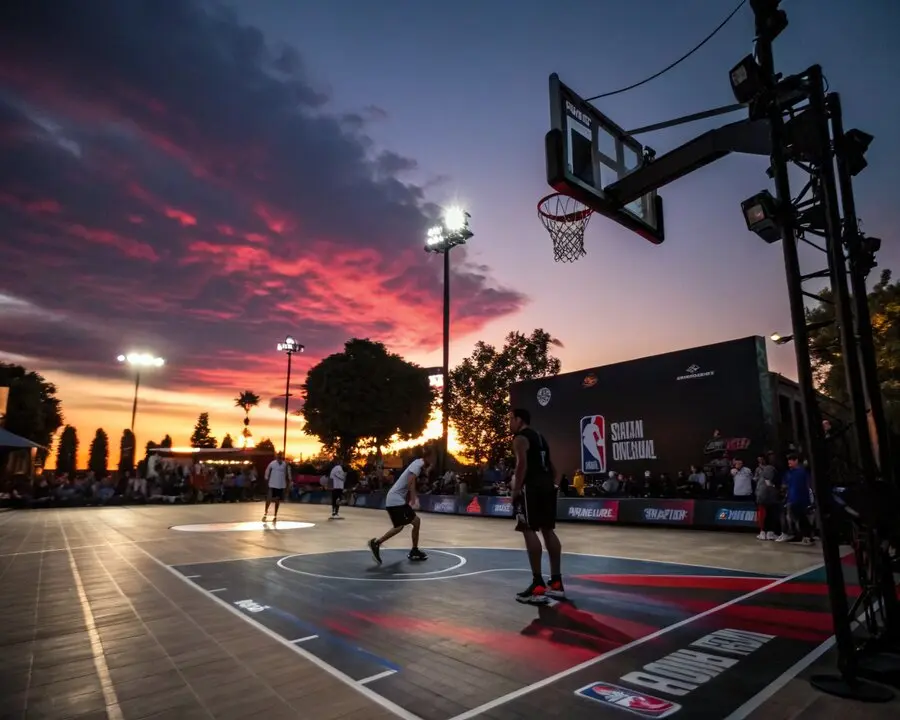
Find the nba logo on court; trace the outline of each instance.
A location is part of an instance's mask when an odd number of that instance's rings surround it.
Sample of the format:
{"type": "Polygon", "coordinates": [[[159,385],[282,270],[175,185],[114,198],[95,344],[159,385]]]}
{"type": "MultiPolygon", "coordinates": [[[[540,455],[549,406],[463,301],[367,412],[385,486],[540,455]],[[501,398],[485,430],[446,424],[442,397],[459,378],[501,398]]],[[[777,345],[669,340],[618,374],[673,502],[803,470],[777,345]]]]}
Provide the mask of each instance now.
{"type": "Polygon", "coordinates": [[[648,718],[664,718],[675,714],[681,709],[681,705],[670,701],[641,693],[619,686],[599,681],[575,691],[576,695],[621,709],[648,718]]]}
{"type": "Polygon", "coordinates": [[[584,416],[580,421],[581,441],[581,468],[584,473],[597,473],[606,472],[607,468],[606,455],[606,437],[605,418],[600,415],[584,416]]]}

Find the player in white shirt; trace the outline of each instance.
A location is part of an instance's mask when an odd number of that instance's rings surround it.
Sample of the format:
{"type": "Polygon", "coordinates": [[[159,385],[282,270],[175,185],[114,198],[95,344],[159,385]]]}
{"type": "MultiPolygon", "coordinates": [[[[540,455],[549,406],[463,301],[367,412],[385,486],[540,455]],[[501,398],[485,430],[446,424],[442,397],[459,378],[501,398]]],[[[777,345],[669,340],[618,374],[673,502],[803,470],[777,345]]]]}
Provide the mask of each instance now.
{"type": "Polygon", "coordinates": [[[381,545],[402,531],[406,525],[412,525],[412,548],[408,555],[409,560],[424,561],[428,556],[418,548],[420,525],[420,519],[414,510],[418,508],[416,481],[429,469],[433,459],[433,451],[426,446],[423,456],[412,461],[388,491],[385,504],[393,527],[379,539],[374,538],[369,541],[368,546],[378,564],[382,562],[380,551],[381,545]]]}
{"type": "Polygon", "coordinates": [[[346,474],[340,461],[335,461],[335,465],[332,469],[329,475],[332,497],[332,519],[339,519],[339,509],[344,490],[346,478],[346,474]]]}
{"type": "Polygon", "coordinates": [[[265,477],[268,487],[264,513],[262,520],[264,524],[267,520],[270,505],[274,500],[275,506],[273,518],[273,522],[277,522],[277,516],[280,503],[284,497],[285,492],[287,485],[290,481],[291,477],[289,465],[284,461],[283,452],[278,452],[275,459],[267,467],[265,473],[265,477]]]}

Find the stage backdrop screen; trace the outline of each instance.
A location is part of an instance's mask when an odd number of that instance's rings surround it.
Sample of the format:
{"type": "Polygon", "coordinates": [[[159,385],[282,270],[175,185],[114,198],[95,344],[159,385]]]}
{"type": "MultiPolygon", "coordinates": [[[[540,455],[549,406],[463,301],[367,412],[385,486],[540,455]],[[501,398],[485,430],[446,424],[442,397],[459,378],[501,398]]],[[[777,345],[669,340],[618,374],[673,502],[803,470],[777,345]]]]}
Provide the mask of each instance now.
{"type": "Polygon", "coordinates": [[[722,469],[736,456],[751,462],[771,437],[768,415],[764,414],[762,380],[768,378],[764,339],[757,336],[514,384],[511,388],[511,407],[523,407],[531,411],[533,427],[547,438],[556,466],[570,477],[579,468],[589,475],[614,471],[630,474],[646,471],[675,473],[694,464],[722,469]]]}

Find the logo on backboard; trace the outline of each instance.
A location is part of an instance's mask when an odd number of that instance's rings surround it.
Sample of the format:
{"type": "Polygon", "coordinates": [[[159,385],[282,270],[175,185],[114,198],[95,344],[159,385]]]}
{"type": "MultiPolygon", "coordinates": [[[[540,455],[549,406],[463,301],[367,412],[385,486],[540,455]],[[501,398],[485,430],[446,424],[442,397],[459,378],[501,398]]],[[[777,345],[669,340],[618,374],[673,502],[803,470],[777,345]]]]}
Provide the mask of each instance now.
{"type": "Polygon", "coordinates": [[[576,695],[648,718],[666,718],[678,712],[682,706],[673,702],[608,683],[599,682],[593,683],[574,692],[576,695]]]}
{"type": "Polygon", "coordinates": [[[537,400],[540,406],[544,407],[548,405],[551,399],[552,395],[550,389],[545,387],[543,387],[538,390],[537,395],[537,400]]]}
{"type": "Polygon", "coordinates": [[[606,445],[606,425],[604,416],[598,415],[584,416],[580,422],[581,444],[581,468],[584,473],[601,473],[607,471],[606,445]]]}

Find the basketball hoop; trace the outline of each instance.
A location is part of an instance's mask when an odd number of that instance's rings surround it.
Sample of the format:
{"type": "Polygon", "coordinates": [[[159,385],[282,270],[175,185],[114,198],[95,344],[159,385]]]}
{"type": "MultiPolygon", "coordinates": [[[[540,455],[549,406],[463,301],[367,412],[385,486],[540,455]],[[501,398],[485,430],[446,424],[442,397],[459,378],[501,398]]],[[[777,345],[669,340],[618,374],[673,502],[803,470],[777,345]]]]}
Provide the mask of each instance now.
{"type": "Polygon", "coordinates": [[[542,223],[549,233],[553,243],[554,257],[555,262],[574,262],[586,254],[584,246],[584,233],[590,218],[594,211],[573,197],[560,193],[554,193],[540,200],[537,205],[538,213],[542,223]]]}

